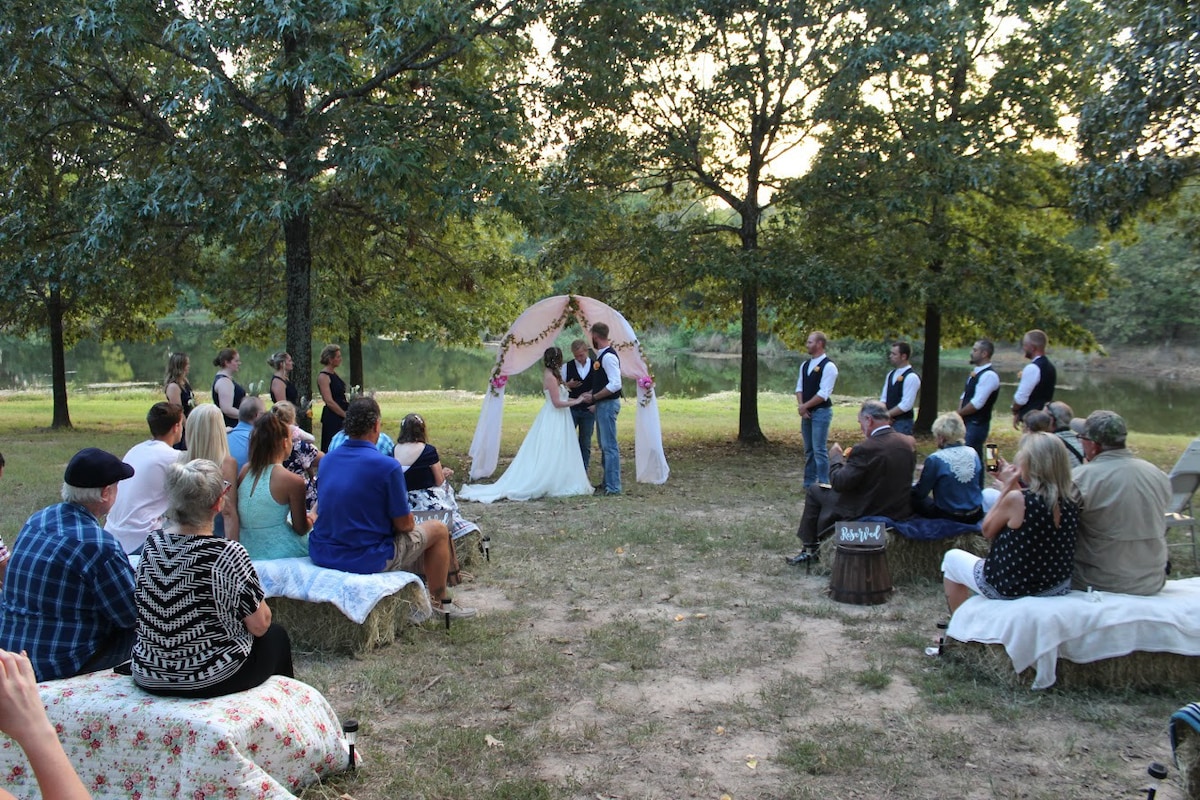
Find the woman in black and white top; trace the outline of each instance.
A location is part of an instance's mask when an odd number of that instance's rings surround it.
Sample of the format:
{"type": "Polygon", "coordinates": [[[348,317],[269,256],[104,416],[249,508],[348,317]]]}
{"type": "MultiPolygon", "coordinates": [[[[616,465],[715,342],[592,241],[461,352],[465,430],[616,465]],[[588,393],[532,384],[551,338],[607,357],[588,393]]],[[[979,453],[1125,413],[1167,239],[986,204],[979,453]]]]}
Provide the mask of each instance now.
{"type": "Polygon", "coordinates": [[[150,533],[137,571],[136,602],[138,613],[137,637],[133,652],[132,674],[137,685],[154,694],[193,697],[215,697],[257,687],[273,674],[293,676],[290,640],[285,630],[272,622],[259,578],[244,547],[236,542],[212,537],[213,520],[230,488],[215,463],[199,459],[171,466],[167,476],[168,528],[150,533]]]}

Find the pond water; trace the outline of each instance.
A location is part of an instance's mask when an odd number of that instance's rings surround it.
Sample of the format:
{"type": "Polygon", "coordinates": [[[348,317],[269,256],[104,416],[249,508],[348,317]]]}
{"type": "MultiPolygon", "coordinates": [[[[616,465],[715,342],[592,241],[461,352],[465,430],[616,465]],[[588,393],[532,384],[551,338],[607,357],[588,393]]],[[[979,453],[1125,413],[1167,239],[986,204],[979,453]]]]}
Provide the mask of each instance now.
{"type": "MultiPolygon", "coordinates": [[[[1096,408],[1110,408],[1125,416],[1132,428],[1145,433],[1200,434],[1200,386],[1167,380],[1143,380],[1106,374],[1060,370],[1057,398],[1070,404],[1081,416],[1096,408]]],[[[66,355],[72,391],[126,383],[161,385],[167,354],[178,349],[191,354],[193,387],[205,397],[216,367],[211,366],[217,329],[199,327],[178,329],[174,340],[156,343],[117,343],[81,342],[66,355]]],[[[444,348],[425,343],[373,340],[363,345],[367,390],[463,390],[478,393],[484,392],[496,355],[496,347],[444,348]]],[[[739,389],[739,358],[659,352],[647,350],[660,397],[696,397],[739,389]]],[[[48,386],[51,379],[49,345],[0,336],[0,390],[48,386]]],[[[864,397],[878,394],[888,366],[882,357],[877,365],[840,364],[837,394],[864,397]]],[[[793,393],[801,357],[760,358],[759,383],[761,391],[793,393]]],[[[940,370],[939,409],[955,408],[968,371],[965,364],[945,366],[940,370]]],[[[271,372],[265,361],[269,351],[241,347],[242,368],[237,377],[242,384],[269,380],[271,372]]],[[[507,392],[536,396],[541,391],[540,371],[532,369],[510,379],[507,392]]],[[[1015,389],[1017,372],[1002,370],[1001,407],[1006,407],[1015,389]]],[[[567,352],[572,336],[566,335],[557,343],[567,352]]],[[[1001,424],[1007,424],[1007,415],[1001,414],[1001,424]]],[[[340,370],[348,379],[348,365],[340,370]]]]}

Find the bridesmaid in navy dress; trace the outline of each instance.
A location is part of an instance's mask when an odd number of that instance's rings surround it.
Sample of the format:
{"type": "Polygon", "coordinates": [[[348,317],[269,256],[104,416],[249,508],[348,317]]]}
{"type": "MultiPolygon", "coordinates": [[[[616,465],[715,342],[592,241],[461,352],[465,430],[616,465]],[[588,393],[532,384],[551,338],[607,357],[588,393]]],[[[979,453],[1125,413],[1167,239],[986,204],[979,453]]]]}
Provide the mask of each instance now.
{"type": "Polygon", "coordinates": [[[212,383],[212,399],[221,411],[227,428],[235,427],[238,423],[238,410],[246,393],[244,388],[233,379],[232,375],[236,373],[240,367],[240,357],[236,349],[230,348],[223,348],[212,362],[218,369],[212,383]]]}

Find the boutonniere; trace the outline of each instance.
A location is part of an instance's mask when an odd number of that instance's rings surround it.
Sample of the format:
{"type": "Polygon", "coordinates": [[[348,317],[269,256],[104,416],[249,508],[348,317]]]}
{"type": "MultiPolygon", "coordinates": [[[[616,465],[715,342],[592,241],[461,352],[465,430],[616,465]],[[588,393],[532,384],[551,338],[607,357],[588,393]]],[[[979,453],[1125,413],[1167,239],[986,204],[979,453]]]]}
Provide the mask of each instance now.
{"type": "Polygon", "coordinates": [[[819,365],[810,369],[810,375],[815,375],[820,373],[821,369],[821,365],[819,365]]]}
{"type": "Polygon", "coordinates": [[[595,360],[592,364],[592,369],[600,370],[600,362],[595,360]]]}
{"type": "Polygon", "coordinates": [[[903,373],[898,376],[896,380],[896,383],[902,383],[905,379],[906,378],[908,373],[903,373]]]}

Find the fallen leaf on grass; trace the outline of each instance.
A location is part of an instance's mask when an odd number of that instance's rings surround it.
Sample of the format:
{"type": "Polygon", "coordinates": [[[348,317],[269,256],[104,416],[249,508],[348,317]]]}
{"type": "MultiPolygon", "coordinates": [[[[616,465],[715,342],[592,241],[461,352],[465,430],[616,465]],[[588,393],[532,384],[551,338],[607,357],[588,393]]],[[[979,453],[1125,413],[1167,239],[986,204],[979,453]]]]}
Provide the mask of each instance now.
{"type": "Polygon", "coordinates": [[[720,800],[733,800],[733,798],[728,794],[725,794],[721,795],[720,800]]]}
{"type": "Polygon", "coordinates": [[[674,621],[679,622],[679,621],[683,621],[686,617],[684,615],[680,614],[676,614],[674,617],[674,621]]]}
{"type": "Polygon", "coordinates": [[[705,619],[709,616],[705,613],[695,613],[693,618],[700,619],[705,619]]]}
{"type": "Polygon", "coordinates": [[[504,745],[503,742],[489,734],[490,735],[485,735],[485,740],[486,744],[490,747],[503,749],[504,745]]]}
{"type": "Polygon", "coordinates": [[[754,754],[748,754],[746,757],[746,766],[750,769],[756,769],[758,761],[754,754]]]}
{"type": "Polygon", "coordinates": [[[616,547],[614,552],[619,555],[623,555],[625,551],[624,547],[619,546],[617,547],[616,547]]]}
{"type": "Polygon", "coordinates": [[[718,735],[724,735],[725,731],[725,730],[724,726],[717,726],[714,732],[718,735]]]}

